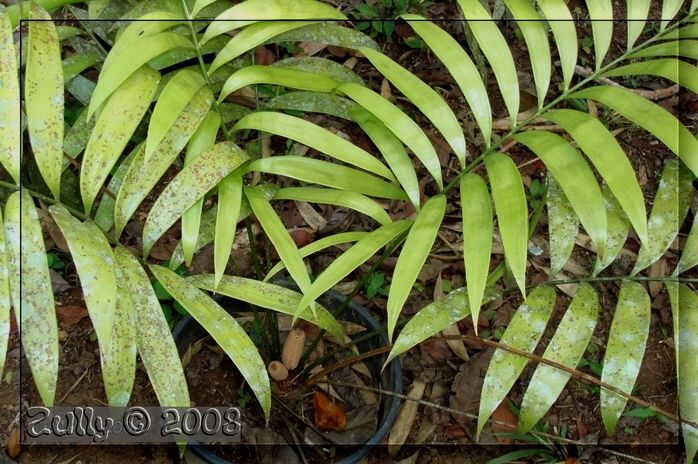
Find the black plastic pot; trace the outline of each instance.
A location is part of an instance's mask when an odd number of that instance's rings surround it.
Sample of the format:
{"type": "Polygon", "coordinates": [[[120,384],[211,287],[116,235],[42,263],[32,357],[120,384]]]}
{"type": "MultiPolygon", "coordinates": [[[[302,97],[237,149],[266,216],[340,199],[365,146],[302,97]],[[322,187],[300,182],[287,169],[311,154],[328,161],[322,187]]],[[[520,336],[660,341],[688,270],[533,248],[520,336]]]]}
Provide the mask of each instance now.
{"type": "MultiPolygon", "coordinates": [[[[358,462],[370,452],[389,433],[396,418],[400,404],[400,399],[394,396],[382,395],[378,411],[378,427],[375,433],[370,439],[347,456],[336,461],[337,464],[350,464],[358,462]]],[[[365,327],[369,331],[378,331],[375,336],[357,343],[358,352],[365,352],[382,347],[388,346],[389,342],[381,324],[363,307],[350,302],[338,319],[358,324],[365,327]]],[[[397,358],[392,361],[382,373],[381,368],[386,356],[377,356],[366,359],[364,362],[371,373],[376,387],[386,391],[401,394],[403,390],[401,366],[397,358]]],[[[186,316],[179,323],[172,332],[181,355],[189,345],[207,334],[204,328],[199,325],[191,316],[186,316]]],[[[204,461],[213,464],[230,464],[230,462],[216,456],[213,452],[201,445],[189,445],[189,449],[204,461]]],[[[341,307],[346,298],[337,292],[329,291],[317,301],[330,310],[341,307]]],[[[275,282],[281,286],[294,287],[287,282],[275,282]]],[[[225,301],[220,302],[225,307],[225,301]]]]}

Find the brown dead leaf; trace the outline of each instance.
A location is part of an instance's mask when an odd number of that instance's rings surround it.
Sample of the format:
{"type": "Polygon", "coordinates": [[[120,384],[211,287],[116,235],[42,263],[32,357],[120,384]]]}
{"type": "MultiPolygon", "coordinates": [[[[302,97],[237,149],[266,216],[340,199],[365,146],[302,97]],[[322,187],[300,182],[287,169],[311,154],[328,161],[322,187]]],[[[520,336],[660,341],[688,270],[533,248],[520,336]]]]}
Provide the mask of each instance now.
{"type": "Polygon", "coordinates": [[[498,441],[503,444],[510,444],[514,442],[507,438],[502,437],[499,433],[509,433],[516,432],[518,425],[518,419],[509,408],[509,400],[507,399],[501,402],[497,408],[493,413],[491,417],[491,428],[497,440],[498,441]]]}
{"type": "Polygon", "coordinates": [[[13,459],[17,457],[21,452],[21,441],[20,443],[21,435],[21,431],[19,425],[15,424],[11,430],[8,437],[6,445],[7,453],[9,457],[13,459]]]}
{"type": "Polygon", "coordinates": [[[58,321],[63,325],[73,325],[77,323],[81,320],[89,315],[86,307],[75,305],[71,305],[69,306],[56,306],[56,313],[58,321]]]}
{"type": "Polygon", "coordinates": [[[344,410],[342,407],[330,401],[326,395],[319,391],[315,391],[313,399],[313,404],[316,426],[321,430],[330,430],[343,431],[346,425],[346,418],[344,410]]]}
{"type": "Polygon", "coordinates": [[[273,52],[264,46],[260,46],[255,49],[255,65],[270,65],[276,61],[276,58],[273,52]]]}
{"type": "Polygon", "coordinates": [[[296,56],[312,56],[316,54],[325,49],[328,45],[317,42],[300,42],[299,47],[303,49],[303,52],[297,53],[296,56]]]}
{"type": "Polygon", "coordinates": [[[385,78],[382,81],[380,93],[383,98],[390,99],[392,95],[392,94],[389,81],[385,78]]]}

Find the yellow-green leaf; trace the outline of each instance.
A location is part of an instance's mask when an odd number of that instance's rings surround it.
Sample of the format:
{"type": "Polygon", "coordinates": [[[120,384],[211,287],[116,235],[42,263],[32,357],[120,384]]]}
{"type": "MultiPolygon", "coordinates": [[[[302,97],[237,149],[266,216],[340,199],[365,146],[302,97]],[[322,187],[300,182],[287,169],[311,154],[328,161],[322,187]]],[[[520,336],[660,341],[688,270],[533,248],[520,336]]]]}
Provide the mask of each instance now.
{"type": "Polygon", "coordinates": [[[662,5],[660,31],[663,31],[668,23],[674,18],[681,8],[685,0],[663,0],[662,5]]]}
{"type": "MultiPolygon", "coordinates": [[[[5,234],[4,227],[0,227],[0,375],[3,372],[9,336],[10,326],[10,311],[11,307],[9,283],[8,263],[7,256],[5,234]]],[[[0,210],[0,225],[2,225],[2,214],[0,210]]]]}
{"type": "Polygon", "coordinates": [[[606,183],[604,183],[602,189],[608,229],[606,245],[604,250],[598,250],[598,255],[592,275],[596,275],[614,261],[614,260],[620,253],[626,241],[630,227],[630,223],[627,216],[606,183]]]}
{"type": "Polygon", "coordinates": [[[230,257],[236,231],[236,226],[239,218],[242,199],[242,189],[244,184],[243,179],[244,169],[241,168],[234,171],[221,181],[218,187],[218,203],[215,230],[214,249],[214,269],[215,275],[214,286],[216,286],[222,277],[230,257]]]}
{"type": "Polygon", "coordinates": [[[690,269],[698,264],[698,215],[694,215],[694,218],[692,226],[682,250],[680,259],[674,274],[677,275],[690,269]]]}
{"type": "Polygon", "coordinates": [[[613,32],[613,12],[611,0],[586,0],[586,5],[589,13],[593,36],[596,68],[597,72],[602,65],[611,43],[613,32]]]}
{"type": "Polygon", "coordinates": [[[642,32],[644,28],[649,11],[650,4],[650,0],[627,0],[627,37],[627,49],[631,50],[642,32]]]}
{"type": "Polygon", "coordinates": [[[0,12],[0,118],[3,122],[0,126],[0,162],[15,182],[19,185],[20,165],[20,94],[16,54],[14,45],[12,29],[7,11],[3,8],[0,12]]]}
{"type": "Polygon", "coordinates": [[[685,61],[680,60],[676,58],[661,58],[647,61],[640,61],[626,65],[617,67],[602,74],[607,77],[624,76],[648,75],[661,77],[680,85],[693,92],[698,94],[698,67],[685,61]]]}
{"type": "Polygon", "coordinates": [[[537,4],[545,17],[547,19],[554,36],[559,55],[560,63],[563,75],[563,85],[565,90],[568,89],[574,74],[577,58],[578,47],[574,20],[564,0],[538,0],[537,4]]]}
{"type": "MultiPolygon", "coordinates": [[[[679,304],[672,308],[679,313],[675,317],[677,321],[678,330],[676,335],[678,391],[679,399],[679,411],[682,419],[698,422],[698,403],[695,399],[698,395],[698,374],[695,361],[698,357],[698,346],[696,342],[698,338],[698,296],[686,284],[680,284],[679,289],[679,304]]],[[[687,424],[682,424],[682,430],[686,452],[686,463],[692,463],[698,449],[698,429],[687,424]]]]}
{"type": "Polygon", "coordinates": [[[698,41],[689,39],[658,43],[642,49],[629,55],[629,58],[636,58],[645,57],[649,58],[665,56],[679,56],[692,59],[698,59],[698,41]]]}
{"type": "MultiPolygon", "coordinates": [[[[578,218],[572,206],[554,176],[548,175],[548,189],[546,197],[548,217],[550,268],[549,275],[554,277],[564,266],[568,260],[573,250],[576,238],[578,234],[579,222],[578,218]]],[[[604,214],[604,209],[600,211],[604,214]]]]}
{"type": "Polygon", "coordinates": [[[142,143],[135,147],[119,165],[109,182],[106,190],[103,194],[94,216],[94,221],[104,232],[108,232],[114,224],[114,215],[115,199],[124,178],[136,155],[144,150],[144,144],[142,143]]]}

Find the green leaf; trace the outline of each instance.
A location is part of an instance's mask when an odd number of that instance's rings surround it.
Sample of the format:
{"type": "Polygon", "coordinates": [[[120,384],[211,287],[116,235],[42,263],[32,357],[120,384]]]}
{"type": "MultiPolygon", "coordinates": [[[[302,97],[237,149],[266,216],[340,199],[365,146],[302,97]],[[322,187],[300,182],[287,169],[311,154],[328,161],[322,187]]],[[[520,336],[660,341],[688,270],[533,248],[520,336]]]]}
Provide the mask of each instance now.
{"type": "Polygon", "coordinates": [[[111,229],[114,224],[114,211],[116,195],[120,188],[123,179],[137,154],[145,149],[142,143],[135,147],[119,165],[115,172],[112,176],[106,190],[101,199],[94,216],[94,221],[102,231],[107,232],[111,229]]]}
{"type": "Polygon", "coordinates": [[[527,48],[529,52],[538,99],[538,108],[542,107],[549,87],[551,75],[551,58],[545,23],[537,12],[532,3],[526,0],[505,0],[505,4],[512,14],[516,21],[516,23],[521,30],[527,48]]]}
{"type": "Polygon", "coordinates": [[[135,374],[135,358],[134,341],[130,334],[128,314],[123,305],[117,313],[117,281],[114,269],[114,256],[110,245],[100,230],[94,225],[84,224],[70,214],[63,206],[55,205],[49,208],[50,213],[66,240],[78,273],[88,311],[98,339],[101,357],[101,364],[104,383],[110,405],[124,406],[128,403],[135,374]]]}
{"type": "Polygon", "coordinates": [[[345,98],[330,94],[319,93],[307,91],[296,91],[282,94],[271,99],[262,107],[265,109],[278,109],[308,112],[313,112],[327,114],[351,121],[350,110],[357,106],[354,102],[345,98]]]}
{"type": "MultiPolygon", "coordinates": [[[[253,49],[274,37],[284,32],[301,27],[312,23],[307,21],[268,21],[264,22],[258,22],[246,27],[236,34],[223,48],[216,56],[209,69],[209,75],[214,72],[222,66],[240,56],[246,52],[253,49]]],[[[223,24],[225,28],[232,23],[231,21],[225,22],[214,21],[209,26],[204,36],[205,41],[211,30],[223,24]]],[[[243,21],[248,24],[251,21],[243,21]]]]}
{"type": "Polygon", "coordinates": [[[152,59],[174,48],[192,48],[193,46],[189,39],[175,32],[163,32],[139,39],[139,43],[133,42],[130,47],[116,54],[113,48],[109,56],[114,56],[111,66],[107,66],[107,60],[102,68],[98,81],[88,108],[88,118],[92,116],[95,112],[110,95],[130,76],[139,68],[152,59]]]}
{"type": "Polygon", "coordinates": [[[241,168],[233,172],[220,182],[218,189],[218,205],[215,230],[214,263],[214,268],[215,276],[214,287],[218,285],[224,272],[230,257],[236,231],[236,225],[239,219],[242,198],[243,178],[244,170],[241,168]]]}
{"type": "Polygon", "coordinates": [[[89,51],[85,53],[77,53],[66,58],[62,63],[64,80],[65,82],[69,81],[74,77],[86,69],[100,62],[102,57],[95,51],[89,51]]]}
{"type": "MultiPolygon", "coordinates": [[[[73,125],[70,129],[68,129],[63,142],[63,151],[73,158],[78,158],[86,147],[96,124],[95,119],[87,120],[87,111],[83,109],[73,125]]],[[[69,162],[65,157],[63,163],[65,168],[69,162]]]]}
{"type": "Polygon", "coordinates": [[[317,278],[309,289],[303,292],[304,296],[298,306],[299,310],[310,304],[348,275],[382,248],[397,237],[411,226],[412,221],[400,220],[383,226],[371,232],[334,260],[317,278]]]}
{"type": "Polygon", "coordinates": [[[500,153],[493,153],[484,159],[490,183],[496,211],[498,226],[504,249],[505,258],[521,292],[525,297],[525,275],[527,255],[528,231],[528,209],[522,181],[516,166],[510,158],[500,153]]]}
{"type": "Polygon", "coordinates": [[[60,199],[60,182],[62,169],[64,128],[63,114],[64,112],[63,77],[59,42],[54,24],[49,14],[37,5],[32,5],[29,17],[35,20],[29,23],[29,33],[27,59],[25,74],[25,93],[24,98],[27,123],[32,150],[41,175],[55,198],[60,199]]]}
{"type": "Polygon", "coordinates": [[[417,211],[420,209],[420,191],[414,167],[401,141],[377,118],[372,114],[356,104],[348,111],[351,117],[371,139],[379,150],[390,167],[392,172],[398,180],[417,211]]]}
{"type": "Polygon", "coordinates": [[[650,4],[650,0],[627,0],[627,32],[628,36],[627,43],[627,49],[631,50],[639,37],[643,31],[649,11],[650,4]]]}
{"type": "Polygon", "coordinates": [[[693,20],[694,24],[690,24],[680,28],[671,31],[662,35],[662,40],[692,39],[698,38],[698,25],[693,20]]]}
{"type": "Polygon", "coordinates": [[[678,161],[674,159],[668,159],[665,164],[648,222],[648,241],[640,247],[637,260],[632,273],[635,274],[658,260],[667,250],[678,234],[680,227],[686,218],[693,196],[693,175],[685,169],[681,169],[678,161]]]}
{"type": "Polygon", "coordinates": [[[572,206],[558,183],[553,176],[548,175],[548,190],[546,198],[547,202],[549,237],[550,268],[549,275],[553,277],[557,275],[567,262],[573,250],[578,233],[579,221],[573,210],[572,206]]]}
{"type": "MultiPolygon", "coordinates": [[[[584,158],[573,146],[560,136],[550,132],[540,131],[530,131],[516,135],[514,139],[530,148],[546,165],[559,184],[590,237],[600,250],[604,250],[607,234],[607,224],[602,194],[593,172],[584,158]]],[[[557,273],[551,271],[552,276],[557,273]]],[[[564,257],[565,262],[569,255],[564,257]]]]}
{"type": "Polygon", "coordinates": [[[220,94],[218,100],[220,104],[227,96],[244,87],[255,84],[273,84],[295,89],[319,92],[330,92],[340,83],[329,76],[321,74],[281,67],[259,66],[247,66],[231,75],[226,81],[220,94]]]}
{"type": "Polygon", "coordinates": [[[40,397],[45,406],[50,407],[54,402],[58,372],[59,350],[57,325],[53,294],[40,222],[32,199],[26,191],[13,193],[6,201],[4,219],[4,227],[7,249],[10,294],[20,332],[22,347],[40,397]]]}
{"type": "Polygon", "coordinates": [[[488,13],[478,0],[457,0],[460,6],[471,30],[484,55],[490,63],[503,97],[506,108],[513,122],[515,122],[519,111],[519,90],[516,67],[508,45],[497,26],[488,13]]]}
{"type": "Polygon", "coordinates": [[[235,169],[250,158],[244,151],[231,142],[223,142],[213,146],[202,153],[186,166],[174,178],[164,189],[152,207],[146,219],[143,230],[143,246],[144,257],[147,257],[153,245],[183,214],[210,190],[235,169]]]}
{"type": "Polygon", "coordinates": [[[281,188],[274,197],[275,200],[287,200],[302,201],[321,204],[329,204],[349,208],[367,215],[382,225],[390,223],[391,221],[390,217],[382,207],[372,199],[358,193],[347,191],[342,191],[333,189],[306,187],[281,188]]]}
{"type": "MultiPolygon", "coordinates": [[[[614,317],[610,330],[603,365],[601,380],[618,388],[627,393],[631,393],[640,369],[650,325],[650,299],[643,285],[637,282],[626,280],[622,282],[614,317]]],[[[600,394],[602,419],[608,435],[613,435],[617,421],[621,414],[627,402],[626,398],[602,387],[600,394]]]]}
{"type": "MultiPolygon", "coordinates": [[[[280,286],[247,278],[225,275],[219,283],[214,283],[214,276],[201,274],[188,278],[189,283],[202,289],[215,292],[218,294],[244,301],[256,306],[265,308],[280,312],[284,314],[293,315],[303,295],[299,293],[280,286]]],[[[317,306],[315,314],[308,308],[298,314],[299,318],[307,321],[327,331],[334,336],[343,339],[344,333],[341,325],[327,309],[317,306]]]]}
{"type": "MultiPolygon", "coordinates": [[[[444,297],[429,304],[409,319],[399,334],[385,363],[384,367],[393,359],[428,338],[439,333],[445,328],[465,318],[471,314],[468,302],[468,293],[465,287],[450,292],[444,297]]],[[[486,304],[498,297],[500,293],[487,288],[483,297],[482,304],[486,304]]]]}
{"type": "Polygon", "coordinates": [[[80,189],[85,210],[89,214],[92,208],[93,203],[107,177],[148,109],[150,101],[157,88],[160,77],[159,73],[145,66],[135,71],[111,96],[100,113],[87,145],[80,171],[80,189]]]}
{"type": "MultiPolygon", "coordinates": [[[[364,86],[364,80],[356,74],[353,70],[346,66],[326,58],[311,56],[309,57],[300,56],[286,58],[272,63],[271,68],[289,69],[308,72],[313,74],[326,76],[332,79],[338,83],[349,82],[364,86]]],[[[349,31],[358,32],[351,29],[340,27],[330,24],[314,24],[305,28],[311,28],[319,26],[331,26],[340,29],[349,31]]],[[[293,31],[289,33],[303,32],[304,28],[293,31]]],[[[362,34],[358,33],[372,41],[373,40],[362,34]]],[[[348,47],[350,48],[359,48],[358,47],[348,47]]],[[[363,44],[360,46],[367,46],[363,44]]]]}
{"type": "MultiPolygon", "coordinates": [[[[7,253],[4,227],[0,227],[0,374],[3,372],[8,344],[10,328],[10,312],[11,306],[9,282],[9,275],[7,253]]],[[[0,210],[0,225],[2,225],[2,214],[0,210]]]]}
{"type": "MultiPolygon", "coordinates": [[[[545,329],[556,300],[554,287],[541,285],[535,288],[516,312],[501,338],[500,343],[506,346],[530,353],[533,353],[545,329]]],[[[477,431],[479,435],[490,416],[505,397],[529,361],[526,357],[498,348],[492,357],[483,384],[478,417],[477,431]]]]}
{"type": "Polygon", "coordinates": [[[611,0],[586,0],[586,5],[589,13],[594,43],[595,60],[597,72],[602,67],[603,61],[607,53],[611,43],[613,32],[613,12],[611,0]]]}
{"type": "Polygon", "coordinates": [[[392,340],[394,330],[399,316],[417,278],[431,250],[445,213],[446,195],[438,195],[431,198],[426,202],[417,216],[410,230],[395,267],[393,280],[390,287],[387,305],[387,316],[388,338],[392,340]]]}
{"type": "Polygon", "coordinates": [[[246,116],[235,124],[231,132],[247,129],[252,129],[270,133],[291,139],[313,148],[338,160],[355,166],[393,181],[394,177],[388,168],[372,155],[359,147],[333,133],[315,124],[300,118],[280,113],[259,111],[246,116]]]}
{"type": "Polygon", "coordinates": [[[680,259],[674,272],[675,276],[690,269],[697,265],[698,265],[698,215],[694,215],[693,223],[691,229],[685,242],[682,250],[680,259]]]}
{"type": "Polygon", "coordinates": [[[674,18],[681,8],[684,2],[683,0],[663,0],[662,5],[660,31],[663,31],[668,23],[674,18]]]}
{"type": "MultiPolygon", "coordinates": [[[[679,303],[674,309],[679,312],[676,318],[678,322],[677,350],[678,364],[677,371],[680,417],[692,421],[698,421],[698,402],[694,401],[698,394],[698,374],[695,361],[698,356],[698,347],[696,343],[698,336],[698,297],[686,284],[680,284],[679,289],[679,303]]],[[[692,462],[698,449],[698,429],[686,424],[682,424],[682,429],[687,458],[686,463],[692,462]]]]}
{"type": "Polygon", "coordinates": [[[629,219],[608,187],[604,182],[602,189],[606,214],[607,218],[608,232],[605,250],[599,250],[592,275],[596,275],[614,261],[614,260],[620,253],[626,241],[630,227],[629,219]]]}
{"type": "Polygon", "coordinates": [[[205,80],[201,74],[192,70],[185,69],[178,72],[168,81],[159,97],[151,116],[147,135],[144,162],[148,161],[186,106],[202,87],[206,85],[205,80]]]}
{"type": "Polygon", "coordinates": [[[150,270],[171,295],[200,323],[230,358],[243,376],[256,396],[264,412],[265,418],[269,419],[271,404],[271,390],[265,365],[256,346],[235,319],[203,292],[190,284],[183,278],[166,268],[161,266],[151,265],[150,270]]]}
{"type": "Polygon", "coordinates": [[[3,8],[0,12],[0,119],[3,123],[0,127],[0,162],[12,177],[16,184],[19,184],[20,176],[20,93],[18,77],[18,69],[11,25],[7,11],[3,8]]]}
{"type": "MultiPolygon", "coordinates": [[[[299,249],[302,259],[317,252],[333,246],[357,241],[367,236],[370,232],[345,232],[327,236],[313,242],[299,249]]],[[[283,262],[279,262],[270,269],[264,278],[265,282],[269,281],[272,277],[285,268],[283,262]]]]}
{"type": "Polygon", "coordinates": [[[607,77],[643,75],[648,75],[662,77],[688,89],[695,93],[698,93],[698,67],[690,63],[673,58],[661,58],[648,61],[640,61],[630,64],[618,67],[604,73],[603,75],[607,77]]]}
{"type": "Polygon", "coordinates": [[[120,284],[124,292],[129,292],[133,307],[133,316],[136,332],[136,341],[138,352],[147,372],[151,384],[161,406],[166,407],[189,406],[190,402],[186,379],[175,343],[159,302],[153,291],[149,278],[135,257],[126,249],[119,245],[114,252],[120,284]]]}
{"type": "Polygon", "coordinates": [[[629,90],[611,86],[595,86],[572,94],[569,98],[588,98],[599,102],[609,107],[631,121],[653,134],[673,152],[692,170],[694,174],[698,176],[698,140],[676,117],[659,105],[651,102],[629,90]]]}
{"type": "Polygon", "coordinates": [[[492,245],[493,225],[493,217],[491,200],[485,181],[477,174],[465,174],[460,181],[460,194],[462,211],[463,251],[466,273],[466,286],[469,290],[468,299],[474,328],[477,335],[479,312],[486,286],[489,268],[492,245]]]}
{"type": "Polygon", "coordinates": [[[148,163],[143,162],[145,150],[139,150],[127,172],[117,196],[115,207],[115,219],[116,237],[120,236],[125,225],[143,200],[176,158],[206,116],[213,102],[213,96],[208,88],[204,87],[194,96],[160,144],[148,163]]]}
{"type": "Polygon", "coordinates": [[[642,243],[647,242],[647,234],[646,211],[644,205],[644,198],[634,171],[627,157],[614,137],[603,125],[599,120],[583,112],[565,109],[551,111],[545,114],[544,118],[560,126],[569,133],[582,150],[592,162],[606,182],[627,215],[642,243]]]}
{"type": "Polygon", "coordinates": [[[384,54],[363,46],[360,50],[373,65],[382,74],[426,116],[441,133],[453,150],[463,167],[466,155],[466,145],[464,135],[458,120],[453,112],[441,96],[427,84],[384,54]]]}
{"type": "Polygon", "coordinates": [[[337,91],[341,92],[353,100],[385,124],[406,146],[410,148],[435,179],[439,188],[443,187],[440,162],[433,146],[426,135],[418,125],[396,106],[376,93],[364,87],[354,84],[346,83],[337,87],[337,91]]]}
{"type": "MultiPolygon", "coordinates": [[[[203,152],[215,144],[216,138],[221,122],[221,118],[216,111],[209,111],[206,116],[192,136],[188,144],[184,162],[185,167],[203,152]]],[[[200,225],[202,208],[204,199],[200,198],[193,206],[186,210],[182,216],[181,229],[181,240],[185,261],[189,267],[195,250],[200,225]]]]}
{"type": "Polygon", "coordinates": [[[678,41],[665,42],[649,46],[629,55],[629,58],[638,58],[645,57],[649,58],[665,56],[679,56],[692,59],[698,59],[698,41],[694,40],[682,40],[678,41]]]}
{"type": "MultiPolygon", "coordinates": [[[[595,328],[599,310],[598,296],[592,286],[587,283],[582,283],[578,287],[574,297],[544,353],[543,358],[556,362],[570,368],[575,368],[584,354],[595,328]]],[[[527,433],[547,412],[554,403],[564,388],[572,374],[546,364],[540,363],[528,385],[521,407],[519,418],[519,433],[527,433]]]]}
{"type": "Polygon", "coordinates": [[[419,15],[407,14],[401,16],[414,30],[431,49],[448,70],[462,91],[477,123],[483,135],[486,145],[489,146],[491,138],[492,115],[486,88],[474,63],[459,43],[447,32],[419,15]]]}
{"type": "MultiPolygon", "coordinates": [[[[348,19],[339,11],[327,4],[313,0],[297,0],[290,2],[283,0],[247,0],[228,9],[216,17],[215,21],[211,22],[206,31],[203,42],[207,41],[214,37],[246,26],[257,21],[284,19],[288,21],[292,20],[296,21],[310,19],[341,20],[348,19]]],[[[202,7],[195,7],[192,13],[194,17],[202,7]]]]}
{"type": "MultiPolygon", "coordinates": [[[[325,21],[322,21],[283,33],[269,40],[267,43],[302,42],[317,42],[338,47],[352,49],[356,50],[361,47],[367,47],[378,50],[379,46],[372,38],[356,29],[345,27],[325,21]]],[[[362,81],[356,83],[362,84],[362,81]]],[[[312,57],[317,60],[321,59],[312,57]]]]}
{"type": "Polygon", "coordinates": [[[578,46],[574,20],[564,0],[538,0],[537,4],[540,9],[547,20],[553,33],[558,51],[563,75],[563,83],[564,91],[568,89],[574,74],[575,67],[577,62],[577,56],[578,46]]]}
{"type": "Polygon", "coordinates": [[[359,193],[370,196],[399,200],[406,199],[404,192],[394,185],[364,172],[337,164],[304,157],[286,155],[281,157],[272,157],[255,160],[248,165],[248,172],[259,171],[288,177],[307,182],[359,193]]]}

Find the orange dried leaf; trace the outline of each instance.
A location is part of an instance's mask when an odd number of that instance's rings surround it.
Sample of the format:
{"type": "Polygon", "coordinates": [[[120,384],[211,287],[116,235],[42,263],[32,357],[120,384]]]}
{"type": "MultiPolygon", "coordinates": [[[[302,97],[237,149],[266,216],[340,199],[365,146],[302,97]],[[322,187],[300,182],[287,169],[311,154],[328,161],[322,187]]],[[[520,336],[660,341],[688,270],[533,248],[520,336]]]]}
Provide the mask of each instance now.
{"type": "Polygon", "coordinates": [[[342,407],[330,401],[326,395],[318,391],[315,391],[313,401],[316,426],[321,430],[328,430],[343,431],[346,425],[346,418],[344,410],[342,407]]]}

